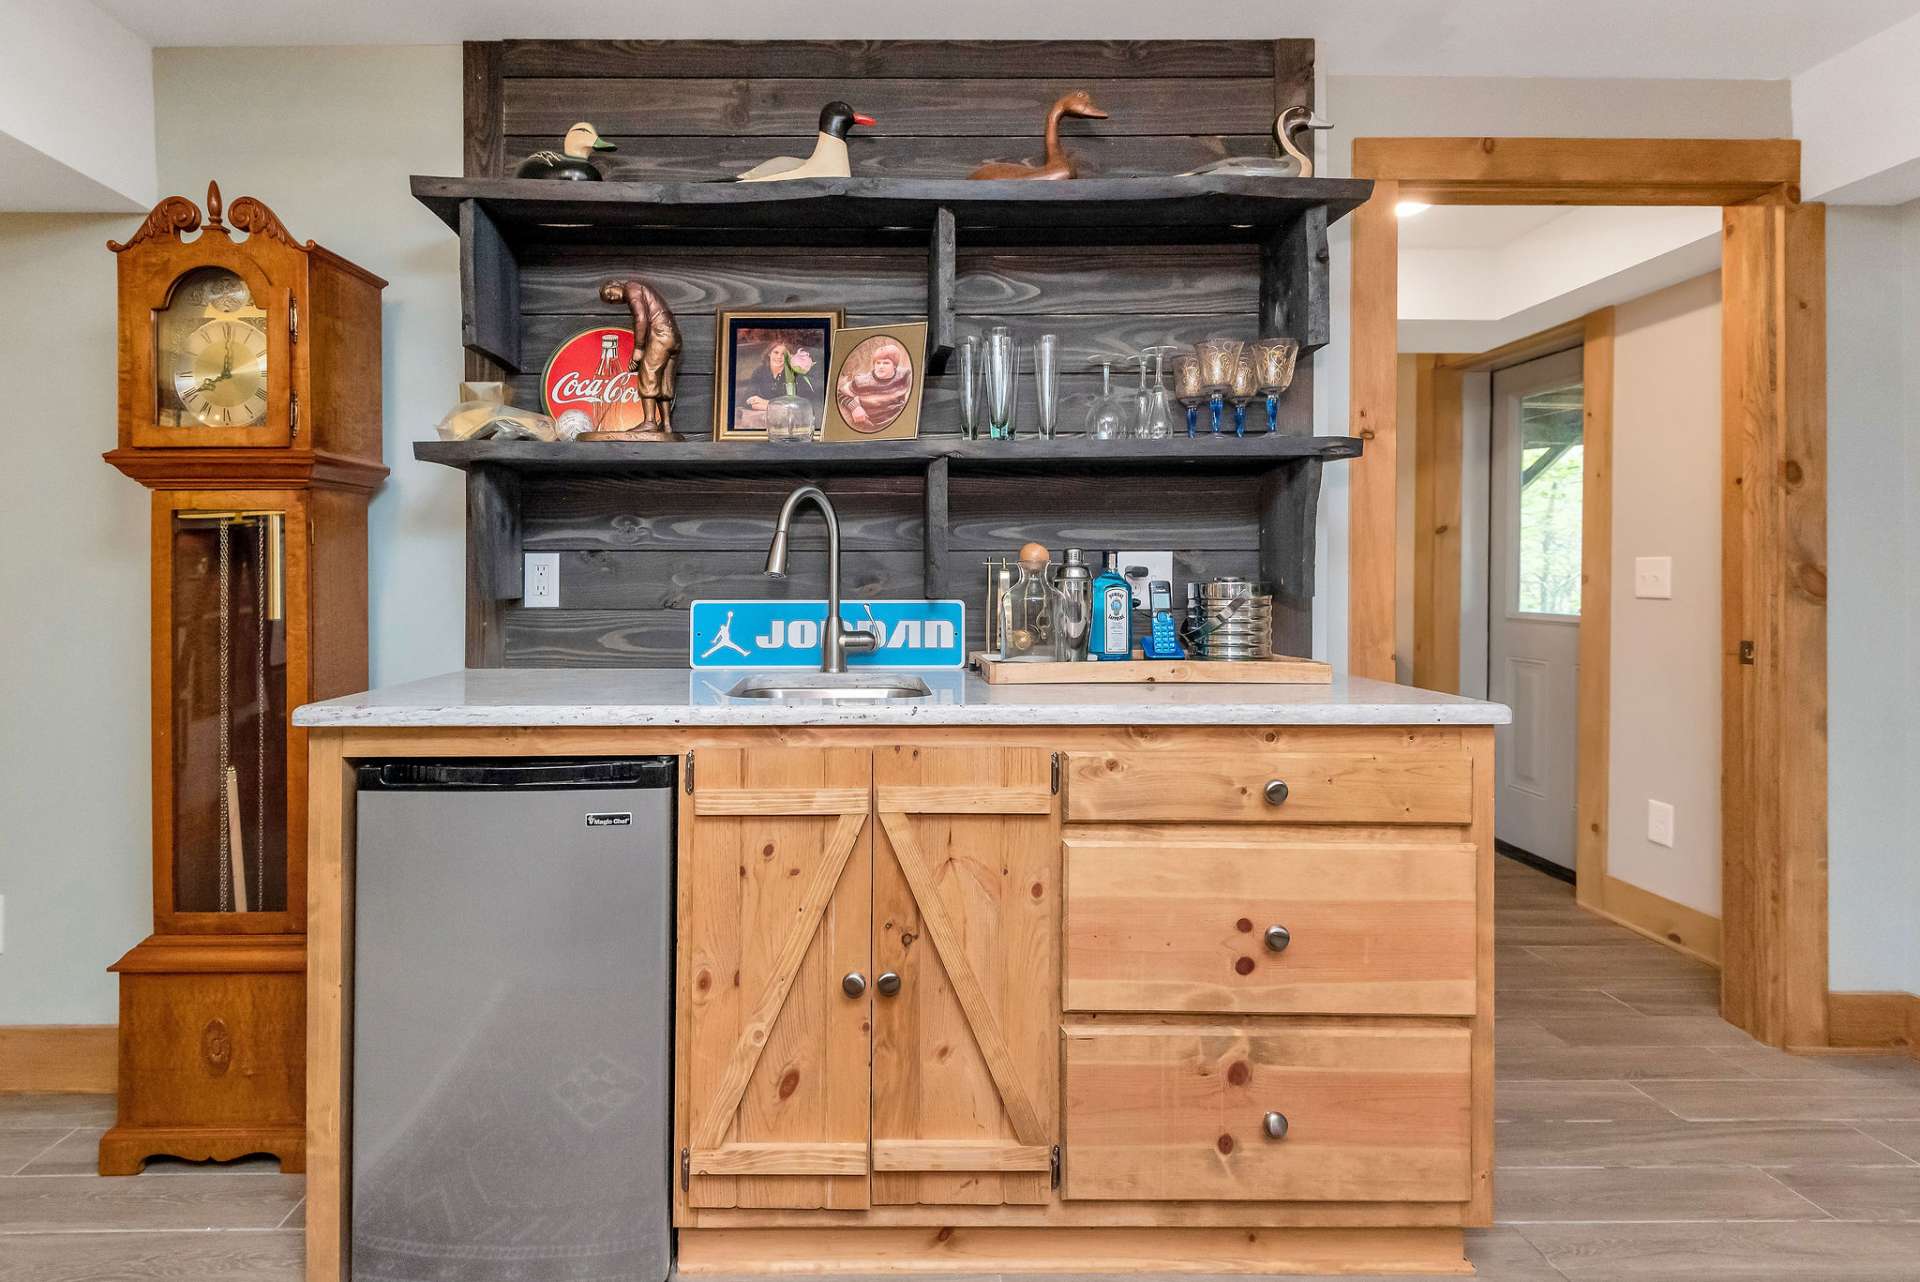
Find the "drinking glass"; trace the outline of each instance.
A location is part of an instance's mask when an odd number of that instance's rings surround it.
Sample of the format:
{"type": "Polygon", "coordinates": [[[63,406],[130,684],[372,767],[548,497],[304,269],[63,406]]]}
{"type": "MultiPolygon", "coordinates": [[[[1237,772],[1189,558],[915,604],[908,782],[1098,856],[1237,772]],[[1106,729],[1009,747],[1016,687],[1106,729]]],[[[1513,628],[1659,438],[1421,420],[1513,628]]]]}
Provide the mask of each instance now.
{"type": "Polygon", "coordinates": [[[1171,437],[1173,416],[1171,399],[1165,381],[1165,357],[1180,350],[1175,347],[1162,345],[1145,348],[1142,355],[1152,360],[1153,371],[1143,412],[1137,427],[1137,435],[1144,439],[1165,440],[1171,437]]]}
{"type": "Polygon", "coordinates": [[[962,433],[964,439],[978,439],[981,390],[982,363],[979,339],[972,334],[962,340],[959,350],[959,398],[962,433]]]}
{"type": "Polygon", "coordinates": [[[1301,344],[1293,338],[1278,337],[1259,340],[1253,350],[1256,384],[1265,397],[1268,433],[1277,432],[1277,414],[1280,395],[1288,389],[1294,376],[1301,344]]]}
{"type": "Polygon", "coordinates": [[[1056,432],[1058,405],[1058,335],[1048,333],[1040,336],[1033,347],[1034,373],[1038,411],[1039,435],[1044,439],[1054,439],[1056,432]]]}
{"type": "Polygon", "coordinates": [[[1199,408],[1205,399],[1205,391],[1197,356],[1190,352],[1181,352],[1173,361],[1173,371],[1176,397],[1185,408],[1188,438],[1196,438],[1199,408]]]}
{"type": "Polygon", "coordinates": [[[1245,345],[1242,340],[1216,337],[1201,341],[1196,347],[1202,384],[1207,394],[1210,408],[1211,433],[1217,437],[1221,434],[1225,396],[1232,390],[1241,352],[1245,345]]]}
{"type": "Polygon", "coordinates": [[[991,439],[1011,439],[1012,435],[1017,377],[1018,353],[1010,330],[1003,325],[990,330],[987,338],[985,368],[986,398],[991,439]]]}
{"type": "Polygon", "coordinates": [[[1148,414],[1149,392],[1147,378],[1150,355],[1143,349],[1133,357],[1137,370],[1137,381],[1130,407],[1129,435],[1135,437],[1145,437],[1148,414]]]}
{"type": "Polygon", "coordinates": [[[1250,353],[1243,350],[1238,361],[1231,390],[1234,407],[1235,437],[1244,439],[1247,402],[1255,395],[1257,386],[1253,361],[1250,353]]]}
{"type": "Polygon", "coordinates": [[[1111,379],[1111,360],[1101,360],[1098,365],[1102,380],[1101,391],[1088,411],[1086,431],[1089,438],[1106,441],[1124,438],[1127,428],[1125,402],[1122,396],[1114,391],[1111,379]]]}

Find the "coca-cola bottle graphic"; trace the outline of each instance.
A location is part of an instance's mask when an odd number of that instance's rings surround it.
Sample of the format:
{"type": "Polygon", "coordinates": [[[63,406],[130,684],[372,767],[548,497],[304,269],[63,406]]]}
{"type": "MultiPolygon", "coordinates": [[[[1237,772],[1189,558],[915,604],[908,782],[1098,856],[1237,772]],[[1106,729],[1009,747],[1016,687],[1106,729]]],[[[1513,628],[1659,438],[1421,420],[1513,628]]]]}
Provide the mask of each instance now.
{"type": "Polygon", "coordinates": [[[625,402],[631,399],[637,406],[637,396],[624,396],[632,379],[631,371],[619,358],[619,333],[612,331],[602,333],[599,364],[588,386],[592,404],[590,412],[595,431],[620,431],[631,427],[634,416],[625,402]]]}

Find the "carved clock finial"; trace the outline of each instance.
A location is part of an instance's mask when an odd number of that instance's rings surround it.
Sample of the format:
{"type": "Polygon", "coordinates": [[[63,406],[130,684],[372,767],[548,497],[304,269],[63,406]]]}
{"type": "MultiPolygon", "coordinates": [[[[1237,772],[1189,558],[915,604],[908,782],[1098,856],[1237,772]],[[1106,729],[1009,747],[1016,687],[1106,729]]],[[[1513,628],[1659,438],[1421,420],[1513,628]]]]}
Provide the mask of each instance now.
{"type": "Polygon", "coordinates": [[[200,227],[201,217],[199,209],[187,198],[175,195],[167,197],[155,205],[127,242],[121,243],[109,240],[106,245],[112,252],[120,253],[151,239],[167,236],[179,237],[200,227]]]}
{"type": "Polygon", "coordinates": [[[206,210],[210,229],[218,229],[222,227],[222,200],[216,181],[210,180],[206,200],[206,210]]]}

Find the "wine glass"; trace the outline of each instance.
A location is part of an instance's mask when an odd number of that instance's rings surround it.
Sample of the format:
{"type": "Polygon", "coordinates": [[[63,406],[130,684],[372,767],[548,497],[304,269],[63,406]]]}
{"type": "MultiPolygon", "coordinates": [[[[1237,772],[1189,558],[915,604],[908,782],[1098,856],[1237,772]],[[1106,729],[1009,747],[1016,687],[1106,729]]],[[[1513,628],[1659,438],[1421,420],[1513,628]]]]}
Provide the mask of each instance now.
{"type": "Polygon", "coordinates": [[[1219,337],[1204,340],[1196,345],[1202,384],[1207,394],[1210,408],[1211,435],[1221,435],[1225,396],[1232,390],[1241,352],[1245,345],[1242,340],[1219,337]]]}
{"type": "Polygon", "coordinates": [[[1033,345],[1034,373],[1038,411],[1039,434],[1044,439],[1055,438],[1058,409],[1058,338],[1054,333],[1045,333],[1033,345]]]}
{"type": "Polygon", "coordinates": [[[1182,351],[1173,361],[1173,371],[1176,396],[1186,411],[1187,432],[1189,439],[1196,438],[1199,408],[1206,398],[1198,358],[1194,353],[1182,351]]]}
{"type": "Polygon", "coordinates": [[[977,439],[979,427],[979,415],[981,395],[981,352],[978,337],[969,334],[962,341],[959,348],[959,395],[960,417],[963,439],[977,439]]]}
{"type": "Polygon", "coordinates": [[[1171,399],[1165,381],[1165,357],[1181,350],[1174,346],[1158,345],[1143,349],[1142,358],[1151,358],[1153,365],[1152,379],[1136,433],[1143,439],[1165,440],[1170,438],[1172,430],[1172,412],[1171,399]]]}
{"type": "Polygon", "coordinates": [[[1120,439],[1126,435],[1127,425],[1124,398],[1113,390],[1111,378],[1111,360],[1101,360],[1098,364],[1102,380],[1101,391],[1088,411],[1086,427],[1087,434],[1090,438],[1103,441],[1120,439]]]}
{"type": "Polygon", "coordinates": [[[1144,348],[1131,358],[1137,366],[1137,382],[1131,405],[1130,427],[1129,436],[1144,437],[1147,424],[1149,394],[1147,382],[1147,374],[1150,358],[1144,348]]]}
{"type": "Polygon", "coordinates": [[[1244,439],[1247,402],[1255,395],[1257,387],[1253,359],[1250,353],[1243,350],[1236,366],[1234,379],[1231,390],[1234,408],[1235,437],[1244,439]]]}
{"type": "Polygon", "coordinates": [[[985,376],[990,435],[992,439],[1011,439],[1016,389],[1018,354],[1010,329],[1005,326],[996,326],[989,331],[986,347],[985,376]]]}
{"type": "Polygon", "coordinates": [[[1261,339],[1254,347],[1253,355],[1257,388],[1265,397],[1268,433],[1277,432],[1277,414],[1280,395],[1288,389],[1294,376],[1300,345],[1296,339],[1282,337],[1261,339]]]}

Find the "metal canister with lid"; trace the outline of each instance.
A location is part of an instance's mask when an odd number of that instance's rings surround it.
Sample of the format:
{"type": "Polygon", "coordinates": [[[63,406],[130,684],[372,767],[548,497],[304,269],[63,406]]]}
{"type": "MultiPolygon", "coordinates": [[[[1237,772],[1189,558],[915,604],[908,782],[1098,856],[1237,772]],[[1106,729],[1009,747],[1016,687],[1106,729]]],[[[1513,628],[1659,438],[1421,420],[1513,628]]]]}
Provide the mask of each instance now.
{"type": "Polygon", "coordinates": [[[1205,583],[1200,590],[1200,626],[1193,641],[1200,656],[1211,660],[1242,661],[1271,658],[1272,652],[1272,599],[1259,583],[1236,576],[1222,576],[1205,583]]]}
{"type": "Polygon", "coordinates": [[[1091,623],[1093,603],[1093,576],[1080,548],[1069,548],[1064,551],[1064,562],[1055,570],[1053,624],[1054,660],[1068,662],[1080,662],[1087,660],[1087,635],[1091,623]]]}

